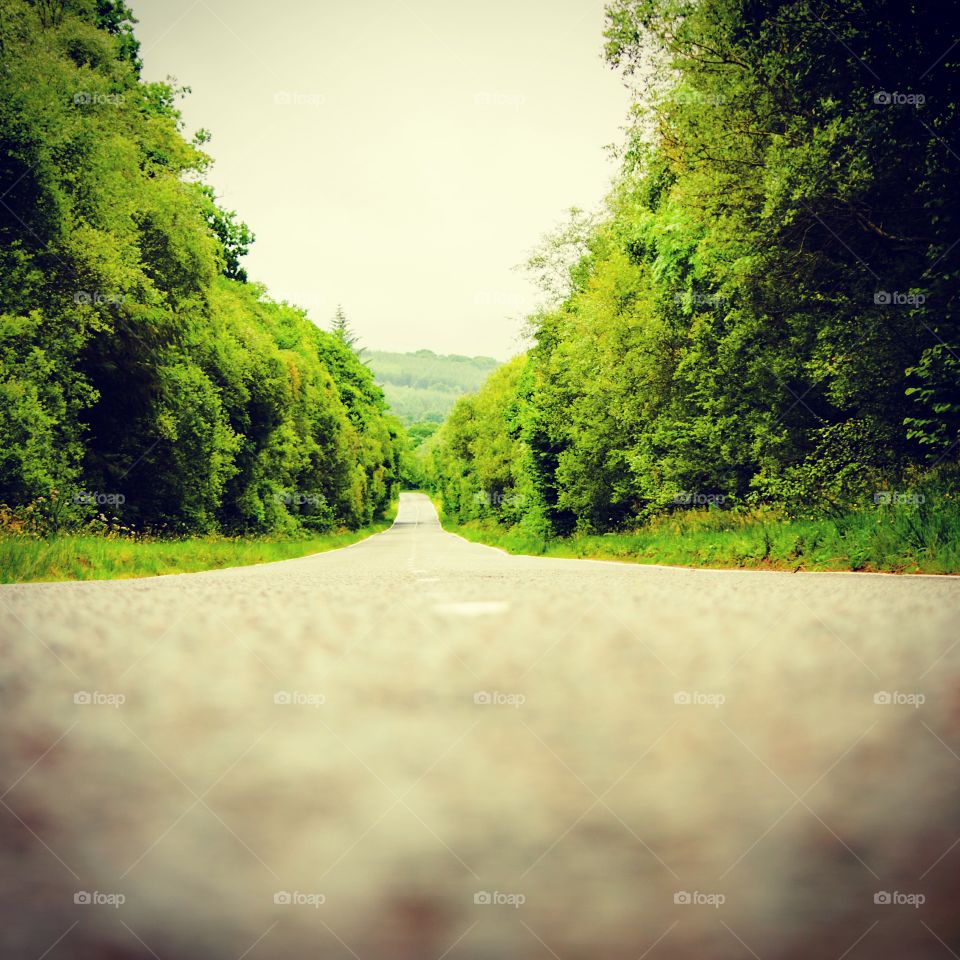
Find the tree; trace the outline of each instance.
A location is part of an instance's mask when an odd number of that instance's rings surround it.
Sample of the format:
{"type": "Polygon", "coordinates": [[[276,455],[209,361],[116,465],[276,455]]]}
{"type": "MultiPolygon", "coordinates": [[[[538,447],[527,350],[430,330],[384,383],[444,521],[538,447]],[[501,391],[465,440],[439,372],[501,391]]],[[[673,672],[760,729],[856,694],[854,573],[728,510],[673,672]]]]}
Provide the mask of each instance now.
{"type": "MultiPolygon", "coordinates": [[[[245,282],[248,278],[246,270],[240,265],[240,258],[246,255],[256,238],[254,234],[247,224],[239,220],[236,212],[226,210],[217,203],[215,193],[211,186],[202,183],[196,185],[204,201],[204,216],[209,227],[219,240],[222,248],[222,274],[228,278],[245,282]]],[[[207,142],[204,137],[201,142],[207,142]]]]}
{"type": "Polygon", "coordinates": [[[616,0],[608,5],[606,58],[629,78],[637,93],[617,178],[600,216],[589,220],[577,214],[544,242],[528,263],[550,300],[528,321],[534,342],[509,402],[491,421],[480,415],[497,379],[460,404],[439,434],[435,462],[448,511],[468,519],[475,508],[462,493],[483,492],[511,443],[517,488],[526,488],[555,533],[616,530],[676,507],[690,491],[721,497],[726,506],[766,504],[804,513],[864,508],[877,489],[955,473],[960,459],[960,321],[957,293],[960,270],[960,156],[949,146],[960,125],[960,93],[952,21],[939,17],[932,0],[906,7],[879,0],[856,0],[843,6],[794,0],[752,5],[733,0],[616,0]],[[900,87],[920,63],[931,65],[924,85],[935,83],[936,96],[900,87]]]}
{"type": "Polygon", "coordinates": [[[342,306],[338,305],[331,323],[331,331],[340,341],[353,351],[358,338],[354,333],[344,312],[342,306]]]}
{"type": "Polygon", "coordinates": [[[130,12],[122,2],[35,2],[4,0],[0,105],[0,503],[24,515],[67,502],[77,523],[96,514],[90,494],[109,495],[117,521],[141,529],[240,533],[359,526],[386,509],[399,481],[400,434],[369,371],[345,341],[316,327],[300,309],[273,301],[238,265],[254,236],[233,212],[221,210],[203,177],[210,166],[205,131],[187,141],[177,104],[185,89],[139,80],[130,12]]]}

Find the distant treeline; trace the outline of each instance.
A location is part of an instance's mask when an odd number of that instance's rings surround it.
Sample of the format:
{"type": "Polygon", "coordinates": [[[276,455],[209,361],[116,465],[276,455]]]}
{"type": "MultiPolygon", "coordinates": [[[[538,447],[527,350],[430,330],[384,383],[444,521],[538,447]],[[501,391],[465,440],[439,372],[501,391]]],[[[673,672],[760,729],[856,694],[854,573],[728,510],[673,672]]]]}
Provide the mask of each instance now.
{"type": "Polygon", "coordinates": [[[932,513],[955,501],[960,432],[960,164],[957,23],[936,4],[854,0],[848,3],[618,0],[607,7],[606,57],[638,91],[619,176],[600,217],[576,216],[530,261],[554,301],[530,320],[535,343],[529,353],[495,372],[478,395],[462,399],[428,449],[447,513],[462,520],[487,516],[549,534],[622,529],[668,509],[772,506],[799,515],[875,508],[932,513]]]}
{"type": "Polygon", "coordinates": [[[387,414],[383,393],[343,337],[318,330],[297,307],[272,301],[261,286],[249,283],[239,261],[254,237],[232,212],[221,209],[203,178],[211,160],[203,151],[208,133],[186,140],[176,102],[182,92],[167,84],[142,82],[131,14],[121,0],[4,0],[0,28],[0,498],[8,526],[56,525],[103,516],[121,526],[188,532],[259,532],[363,525],[385,509],[397,488],[401,425],[387,414]]]}
{"type": "Polygon", "coordinates": [[[442,423],[461,394],[476,391],[499,362],[491,357],[470,357],[459,355],[439,355],[425,349],[410,353],[397,353],[369,350],[362,353],[383,388],[391,410],[402,422],[408,425],[420,422],[442,423]]]}

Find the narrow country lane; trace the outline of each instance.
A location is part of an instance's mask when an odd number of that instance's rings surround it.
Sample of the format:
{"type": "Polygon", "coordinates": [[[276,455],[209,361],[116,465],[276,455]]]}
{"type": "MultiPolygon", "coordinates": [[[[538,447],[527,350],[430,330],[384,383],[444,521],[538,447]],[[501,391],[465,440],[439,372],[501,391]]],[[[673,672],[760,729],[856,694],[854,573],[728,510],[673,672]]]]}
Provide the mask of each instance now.
{"type": "Polygon", "coordinates": [[[139,580],[0,587],[4,732],[0,757],[3,904],[0,955],[11,958],[267,960],[312,957],[372,960],[620,960],[625,958],[939,960],[960,947],[960,581],[953,578],[707,571],[511,556],[443,532],[427,497],[406,493],[391,530],[342,550],[270,565],[139,580]]]}

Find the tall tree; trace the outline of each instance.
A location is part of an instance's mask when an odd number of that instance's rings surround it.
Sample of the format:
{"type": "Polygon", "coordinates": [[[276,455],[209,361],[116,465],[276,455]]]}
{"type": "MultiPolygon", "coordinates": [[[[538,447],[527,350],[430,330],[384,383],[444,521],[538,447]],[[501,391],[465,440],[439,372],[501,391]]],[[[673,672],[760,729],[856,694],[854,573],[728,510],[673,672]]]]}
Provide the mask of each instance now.
{"type": "Polygon", "coordinates": [[[352,350],[359,353],[363,351],[356,351],[355,346],[358,340],[351,326],[341,305],[338,305],[331,323],[331,332],[344,344],[352,350]]]}

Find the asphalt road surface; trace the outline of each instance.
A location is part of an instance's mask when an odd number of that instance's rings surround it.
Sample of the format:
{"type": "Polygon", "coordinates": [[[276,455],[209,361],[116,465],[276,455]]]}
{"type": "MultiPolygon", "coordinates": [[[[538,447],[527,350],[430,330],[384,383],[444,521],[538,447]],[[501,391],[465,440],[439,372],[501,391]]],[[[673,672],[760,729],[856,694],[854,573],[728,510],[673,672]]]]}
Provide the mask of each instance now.
{"type": "Polygon", "coordinates": [[[363,960],[728,960],[943,960],[960,953],[960,581],[948,578],[689,570],[511,556],[442,532],[428,498],[407,493],[391,530],[340,551],[268,565],[138,580],[0,587],[0,682],[5,710],[0,758],[0,956],[20,959],[363,960]]]}

